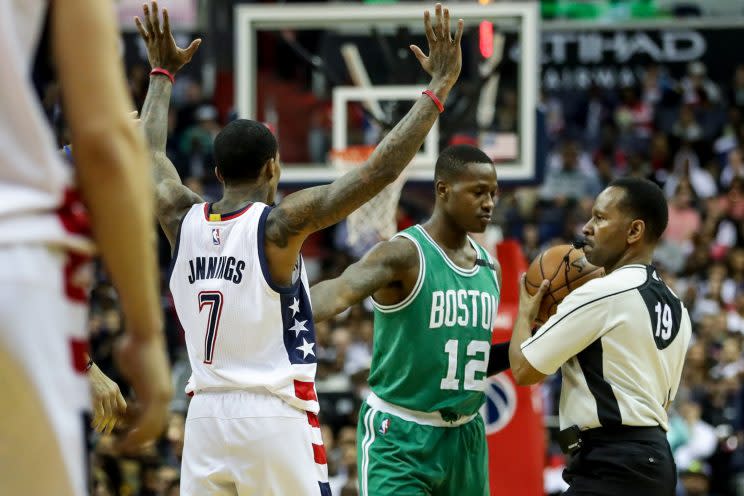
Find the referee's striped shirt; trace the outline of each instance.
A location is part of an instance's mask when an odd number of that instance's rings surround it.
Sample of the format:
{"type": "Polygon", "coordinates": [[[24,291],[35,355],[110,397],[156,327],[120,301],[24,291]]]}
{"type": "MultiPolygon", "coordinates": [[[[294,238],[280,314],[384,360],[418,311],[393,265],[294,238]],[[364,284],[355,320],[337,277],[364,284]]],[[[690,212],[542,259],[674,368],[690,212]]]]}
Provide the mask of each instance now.
{"type": "Polygon", "coordinates": [[[669,429],[666,408],[676,395],[680,380],[685,356],[691,336],[691,325],[687,310],[679,299],[659,277],[653,266],[636,264],[621,267],[603,278],[592,280],[569,294],[558,307],[557,312],[535,334],[521,346],[524,355],[533,367],[547,376],[561,367],[563,378],[559,413],[561,430],[576,424],[582,429],[622,425],[633,426],[660,426],[665,430],[669,429]]]}

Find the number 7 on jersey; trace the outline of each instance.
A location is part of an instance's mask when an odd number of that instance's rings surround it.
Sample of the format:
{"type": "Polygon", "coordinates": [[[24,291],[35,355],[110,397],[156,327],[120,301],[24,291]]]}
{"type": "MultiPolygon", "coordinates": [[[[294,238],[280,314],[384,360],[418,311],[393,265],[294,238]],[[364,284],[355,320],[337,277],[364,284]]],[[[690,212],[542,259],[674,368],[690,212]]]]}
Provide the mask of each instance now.
{"type": "Polygon", "coordinates": [[[201,312],[205,306],[209,306],[209,312],[204,344],[204,358],[203,363],[208,364],[212,364],[214,352],[215,343],[218,331],[222,309],[223,296],[221,292],[217,291],[203,291],[198,294],[199,304],[199,311],[201,312]]]}

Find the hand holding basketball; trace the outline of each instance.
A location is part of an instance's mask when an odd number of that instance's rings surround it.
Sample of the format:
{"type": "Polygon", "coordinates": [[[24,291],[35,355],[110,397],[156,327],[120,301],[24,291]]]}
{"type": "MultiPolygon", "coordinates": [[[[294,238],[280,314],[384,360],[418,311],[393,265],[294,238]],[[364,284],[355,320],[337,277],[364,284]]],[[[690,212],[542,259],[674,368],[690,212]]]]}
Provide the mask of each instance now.
{"type": "Polygon", "coordinates": [[[520,280],[519,314],[530,324],[536,320],[541,307],[541,304],[544,296],[550,286],[550,281],[546,280],[543,280],[538,287],[535,293],[530,293],[526,284],[527,274],[523,274],[520,280]]]}
{"type": "Polygon", "coordinates": [[[451,34],[449,10],[438,3],[435,7],[435,21],[433,25],[428,10],[424,12],[424,23],[427,41],[429,46],[429,56],[425,55],[417,45],[410,45],[411,49],[425,71],[432,76],[433,80],[440,81],[451,88],[457,80],[460,72],[462,63],[461,42],[464,26],[464,21],[459,18],[454,39],[451,34]]]}
{"type": "Polygon", "coordinates": [[[582,250],[575,248],[571,245],[559,245],[550,248],[541,253],[531,264],[523,281],[523,291],[530,295],[542,294],[539,310],[535,315],[534,321],[539,325],[543,324],[556,310],[559,303],[573,290],[581,286],[592,279],[604,276],[604,269],[593,265],[588,262],[582,250]],[[545,280],[549,282],[547,288],[543,288],[545,280]]]}

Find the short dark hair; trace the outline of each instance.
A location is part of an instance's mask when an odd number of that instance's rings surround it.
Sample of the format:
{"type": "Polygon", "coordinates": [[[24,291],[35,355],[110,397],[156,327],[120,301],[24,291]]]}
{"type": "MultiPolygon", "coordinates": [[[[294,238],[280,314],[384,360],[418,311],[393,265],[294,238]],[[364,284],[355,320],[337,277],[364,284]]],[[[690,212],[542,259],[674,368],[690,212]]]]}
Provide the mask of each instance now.
{"type": "Polygon", "coordinates": [[[651,181],[646,179],[629,177],[613,180],[608,187],[623,188],[625,194],[619,206],[628,212],[633,217],[644,221],[646,228],[647,239],[654,242],[660,239],[668,224],[668,204],[663,192],[659,186],[651,181]]]}
{"type": "Polygon", "coordinates": [[[217,136],[214,141],[214,155],[216,166],[225,181],[232,181],[253,180],[258,178],[261,169],[268,161],[276,156],[278,145],[274,136],[264,124],[256,121],[245,119],[239,119],[228,123],[217,136]]]}
{"type": "Polygon", "coordinates": [[[460,144],[447,147],[440,153],[435,166],[435,180],[444,179],[451,179],[457,176],[461,171],[463,166],[470,163],[481,163],[494,164],[490,157],[477,147],[466,144],[460,144]]]}

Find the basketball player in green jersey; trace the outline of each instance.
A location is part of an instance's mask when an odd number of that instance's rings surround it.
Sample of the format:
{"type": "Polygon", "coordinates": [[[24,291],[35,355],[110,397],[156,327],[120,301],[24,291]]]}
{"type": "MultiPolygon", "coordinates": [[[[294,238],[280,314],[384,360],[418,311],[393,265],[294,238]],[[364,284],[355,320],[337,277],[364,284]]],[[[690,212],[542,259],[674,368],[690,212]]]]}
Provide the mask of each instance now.
{"type": "Polygon", "coordinates": [[[416,225],[377,245],[358,262],[348,267],[340,277],[317,284],[310,289],[315,322],[326,319],[371,295],[374,301],[374,342],[369,384],[372,392],[361,408],[358,432],[358,459],[359,481],[362,496],[456,495],[467,496],[488,494],[487,455],[484,425],[478,411],[485,401],[484,391],[491,343],[491,332],[499,300],[501,270],[485,249],[473,241],[467,233],[484,231],[490,219],[497,187],[496,167],[485,153],[469,144],[446,148],[438,158],[435,169],[436,201],[432,217],[423,225],[416,225]]]}

